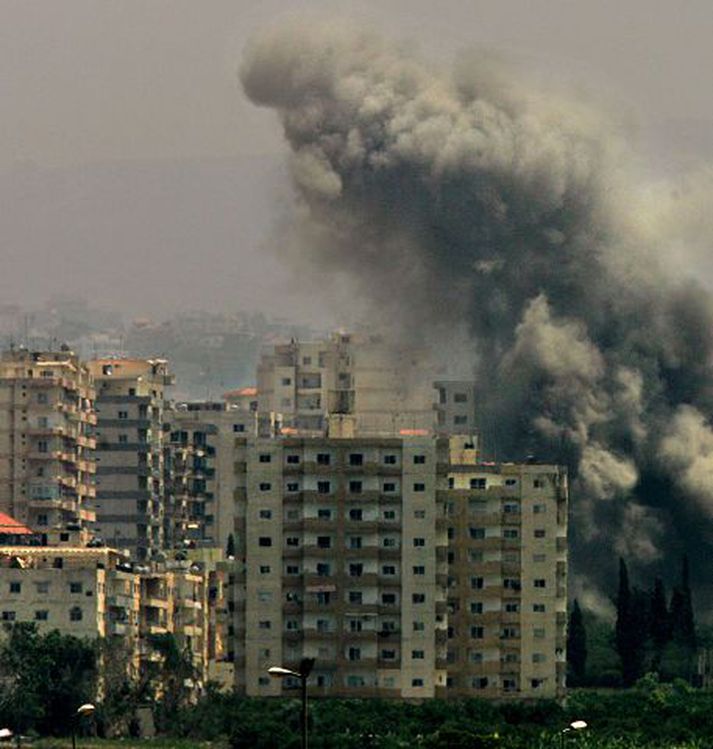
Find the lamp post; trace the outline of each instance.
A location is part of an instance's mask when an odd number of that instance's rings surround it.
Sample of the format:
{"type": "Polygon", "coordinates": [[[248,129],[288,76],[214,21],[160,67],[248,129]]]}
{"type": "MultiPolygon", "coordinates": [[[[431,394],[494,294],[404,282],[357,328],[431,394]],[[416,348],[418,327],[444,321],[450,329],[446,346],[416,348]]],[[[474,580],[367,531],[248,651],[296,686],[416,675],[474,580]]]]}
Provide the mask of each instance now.
{"type": "Polygon", "coordinates": [[[578,731],[587,728],[587,723],[582,720],[577,720],[572,722],[565,728],[560,732],[560,745],[561,749],[564,749],[566,736],[569,733],[573,731],[578,731]]]}
{"type": "Polygon", "coordinates": [[[85,703],[78,708],[72,717],[71,727],[72,735],[72,749],[76,749],[76,731],[77,725],[82,718],[90,716],[95,712],[95,706],[90,703],[85,703]]]}
{"type": "Polygon", "coordinates": [[[300,680],[301,692],[301,745],[302,749],[307,749],[308,745],[308,717],[307,694],[307,680],[313,668],[315,660],[314,658],[303,658],[300,663],[299,670],[297,671],[278,666],[273,666],[268,669],[268,673],[272,676],[278,678],[291,677],[295,677],[300,680]]]}

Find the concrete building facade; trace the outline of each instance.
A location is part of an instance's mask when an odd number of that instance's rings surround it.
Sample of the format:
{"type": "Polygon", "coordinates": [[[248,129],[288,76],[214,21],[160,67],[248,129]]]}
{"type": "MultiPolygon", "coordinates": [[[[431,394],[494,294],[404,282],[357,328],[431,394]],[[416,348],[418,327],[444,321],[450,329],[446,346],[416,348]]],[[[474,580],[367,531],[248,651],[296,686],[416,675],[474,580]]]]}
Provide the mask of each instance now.
{"type": "Polygon", "coordinates": [[[165,544],[164,437],[163,425],[166,389],[175,382],[164,359],[111,359],[92,360],[88,365],[95,382],[97,393],[97,490],[94,508],[96,512],[96,532],[109,546],[129,550],[135,560],[144,561],[159,553],[165,544]]]}
{"type": "Polygon", "coordinates": [[[42,535],[48,543],[85,543],[91,536],[94,517],[92,506],[95,493],[95,393],[88,368],[69,350],[37,352],[19,349],[4,352],[0,358],[0,509],[42,535]]]}

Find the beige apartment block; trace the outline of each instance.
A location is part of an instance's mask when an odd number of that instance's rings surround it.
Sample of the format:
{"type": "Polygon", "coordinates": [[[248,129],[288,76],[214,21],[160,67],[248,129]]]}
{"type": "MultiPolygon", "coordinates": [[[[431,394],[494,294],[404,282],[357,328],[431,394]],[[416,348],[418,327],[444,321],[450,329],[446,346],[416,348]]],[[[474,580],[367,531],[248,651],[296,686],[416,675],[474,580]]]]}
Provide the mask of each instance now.
{"type": "Polygon", "coordinates": [[[316,658],[310,689],[314,696],[421,698],[477,696],[495,699],[557,697],[563,695],[565,658],[567,479],[563,469],[549,465],[483,464],[472,436],[444,437],[239,439],[234,442],[236,564],[229,604],[233,618],[233,657],[237,690],[250,695],[279,695],[296,686],[293,682],[270,679],[266,670],[272,665],[296,667],[302,657],[316,658]]]}
{"type": "Polygon", "coordinates": [[[0,548],[0,621],[4,623],[21,622],[34,622],[42,632],[58,629],[61,633],[92,639],[99,637],[121,636],[131,643],[131,652],[136,650],[139,632],[139,592],[138,579],[122,554],[108,548],[4,546],[0,548]]]}
{"type": "Polygon", "coordinates": [[[166,494],[170,497],[172,522],[166,545],[177,547],[193,546],[204,547],[216,546],[226,550],[229,535],[234,527],[234,497],[236,481],[233,465],[234,460],[233,447],[236,435],[254,434],[255,412],[222,402],[192,402],[177,404],[174,408],[165,412],[167,435],[167,474],[170,478],[166,494]]]}
{"type": "Polygon", "coordinates": [[[88,365],[95,381],[97,393],[96,409],[98,414],[97,447],[96,533],[110,546],[129,550],[133,558],[139,561],[151,560],[164,546],[164,524],[168,522],[164,510],[164,442],[163,417],[166,389],[175,382],[165,360],[149,359],[109,358],[91,361],[88,365]]]}
{"type": "Polygon", "coordinates": [[[401,433],[430,433],[434,427],[433,395],[427,358],[424,351],[406,347],[397,347],[376,336],[336,333],[328,339],[314,342],[298,341],[275,345],[263,352],[258,367],[258,415],[263,437],[262,423],[280,414],[284,434],[321,436],[325,434],[329,415],[336,414],[354,415],[355,433],[364,437],[397,435],[401,433]]]}
{"type": "Polygon", "coordinates": [[[249,695],[277,695],[295,686],[289,681],[271,680],[266,671],[272,665],[295,667],[304,656],[317,658],[310,689],[315,696],[432,698],[446,683],[446,584],[447,572],[445,512],[437,491],[438,444],[428,437],[371,439],[286,438],[275,440],[235,440],[235,471],[241,482],[236,491],[236,547],[241,569],[233,579],[234,658],[237,689],[249,695]]]}
{"type": "Polygon", "coordinates": [[[42,535],[46,543],[84,543],[90,538],[94,517],[92,505],[95,493],[95,431],[94,389],[89,371],[70,350],[34,352],[22,348],[3,352],[0,358],[0,509],[42,535]]]}
{"type": "Polygon", "coordinates": [[[558,698],[564,696],[566,659],[565,654],[567,545],[567,475],[563,468],[554,465],[526,464],[471,465],[452,463],[447,468],[448,488],[440,494],[447,511],[449,546],[448,606],[449,610],[448,684],[444,694],[460,697],[473,696],[500,698],[558,698]]]}

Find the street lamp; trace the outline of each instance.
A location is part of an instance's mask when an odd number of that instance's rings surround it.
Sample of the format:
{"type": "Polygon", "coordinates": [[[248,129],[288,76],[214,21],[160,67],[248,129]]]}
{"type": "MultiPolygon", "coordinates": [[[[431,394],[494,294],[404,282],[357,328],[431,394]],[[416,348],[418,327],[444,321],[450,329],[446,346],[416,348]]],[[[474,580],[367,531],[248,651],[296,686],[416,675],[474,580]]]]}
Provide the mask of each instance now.
{"type": "Polygon", "coordinates": [[[560,731],[560,745],[561,749],[564,749],[565,743],[566,735],[572,731],[578,731],[587,728],[587,723],[582,720],[577,720],[570,723],[569,726],[560,731]]]}
{"type": "Polygon", "coordinates": [[[268,669],[268,673],[275,678],[294,677],[300,679],[302,708],[301,709],[301,745],[302,749],[307,749],[308,745],[307,735],[308,731],[307,685],[307,680],[313,668],[315,660],[314,658],[303,658],[300,663],[299,670],[297,671],[278,666],[273,666],[268,669]]]}
{"type": "Polygon", "coordinates": [[[82,718],[90,716],[95,712],[95,706],[90,703],[85,703],[78,708],[72,717],[71,725],[72,737],[72,748],[76,749],[76,729],[77,725],[82,718]]]}

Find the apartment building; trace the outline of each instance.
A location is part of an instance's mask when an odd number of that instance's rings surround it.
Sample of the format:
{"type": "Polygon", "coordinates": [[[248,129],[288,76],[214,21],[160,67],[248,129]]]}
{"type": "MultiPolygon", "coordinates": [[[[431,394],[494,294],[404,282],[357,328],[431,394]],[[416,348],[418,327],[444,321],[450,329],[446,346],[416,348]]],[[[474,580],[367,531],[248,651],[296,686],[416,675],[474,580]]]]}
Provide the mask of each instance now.
{"type": "Polygon", "coordinates": [[[566,584],[567,478],[561,467],[545,465],[482,464],[472,437],[329,438],[235,439],[235,469],[237,478],[235,532],[238,567],[232,585],[233,653],[237,689],[249,695],[278,695],[296,685],[268,677],[270,665],[296,666],[303,657],[316,658],[311,684],[314,696],[421,698],[437,697],[539,698],[560,696],[564,687],[566,584]]]}
{"type": "Polygon", "coordinates": [[[275,345],[263,352],[258,367],[258,417],[261,430],[264,421],[281,417],[283,432],[317,436],[326,434],[328,415],[333,414],[353,414],[356,434],[360,436],[387,436],[402,432],[432,431],[434,424],[432,378],[424,375],[428,367],[425,352],[412,348],[395,346],[376,336],[336,333],[328,339],[311,342],[293,340],[288,343],[275,345]]]}
{"type": "Polygon", "coordinates": [[[244,571],[234,577],[234,612],[236,688],[250,695],[275,695],[293,685],[268,678],[267,667],[278,664],[296,667],[302,657],[316,657],[311,693],[332,696],[431,697],[446,684],[446,608],[447,544],[444,507],[438,499],[436,483],[437,445],[431,438],[241,440],[236,447],[236,469],[242,480],[237,492],[236,541],[238,558],[244,561],[244,571]]]}
{"type": "Polygon", "coordinates": [[[477,432],[476,423],[475,398],[475,383],[467,380],[439,380],[434,383],[436,397],[434,406],[436,417],[436,432],[440,435],[475,434],[477,432]]]}
{"type": "Polygon", "coordinates": [[[94,409],[95,394],[89,371],[73,352],[66,349],[58,351],[30,351],[26,349],[13,349],[0,355],[0,510],[42,534],[46,543],[84,543],[90,538],[94,519],[93,511],[95,462],[94,456],[96,415],[94,409]]]}
{"type": "Polygon", "coordinates": [[[95,382],[97,393],[96,408],[98,416],[97,433],[97,490],[94,508],[96,512],[96,533],[114,548],[128,549],[135,560],[144,561],[153,557],[164,547],[165,516],[164,497],[164,434],[163,425],[166,390],[175,381],[165,360],[149,359],[109,358],[90,361],[88,366],[95,382]]]}
{"type": "Polygon", "coordinates": [[[475,465],[462,461],[450,463],[447,470],[448,487],[441,495],[447,511],[449,546],[448,609],[449,622],[447,695],[492,697],[551,698],[564,696],[566,663],[565,638],[567,595],[567,478],[565,470],[555,465],[523,464],[475,465]]]}
{"type": "Polygon", "coordinates": [[[226,402],[181,402],[166,413],[166,492],[172,506],[167,516],[171,521],[171,527],[166,536],[167,545],[176,547],[190,546],[226,548],[228,537],[234,528],[234,500],[235,482],[233,445],[236,436],[255,433],[255,412],[226,402]]]}

